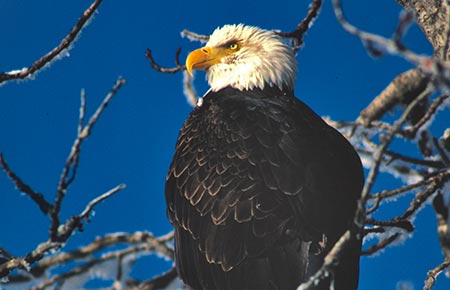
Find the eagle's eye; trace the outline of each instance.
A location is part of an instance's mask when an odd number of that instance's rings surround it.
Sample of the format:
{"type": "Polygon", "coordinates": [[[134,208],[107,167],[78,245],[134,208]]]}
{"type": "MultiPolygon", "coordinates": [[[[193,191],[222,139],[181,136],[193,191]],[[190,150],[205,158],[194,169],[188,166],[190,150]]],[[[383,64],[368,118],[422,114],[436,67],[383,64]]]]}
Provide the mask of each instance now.
{"type": "Polygon", "coordinates": [[[234,50],[238,49],[238,44],[236,43],[232,43],[229,45],[229,49],[234,50]]]}

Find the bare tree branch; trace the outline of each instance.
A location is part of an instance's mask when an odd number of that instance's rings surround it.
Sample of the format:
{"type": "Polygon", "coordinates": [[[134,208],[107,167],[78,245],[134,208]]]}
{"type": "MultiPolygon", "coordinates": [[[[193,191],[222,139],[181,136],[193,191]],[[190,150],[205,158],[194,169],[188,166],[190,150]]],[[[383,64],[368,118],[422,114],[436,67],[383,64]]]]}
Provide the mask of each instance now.
{"type": "Polygon", "coordinates": [[[322,4],[322,0],[313,0],[310,5],[309,11],[304,19],[300,22],[295,30],[291,32],[276,32],[279,36],[286,38],[292,38],[292,46],[295,52],[303,45],[303,36],[311,26],[314,20],[318,17],[322,4]]]}
{"type": "Polygon", "coordinates": [[[400,233],[394,233],[388,237],[379,241],[377,244],[371,246],[364,250],[362,250],[361,255],[364,256],[369,256],[374,254],[385,248],[397,240],[401,235],[400,233]]]}
{"type": "Polygon", "coordinates": [[[378,120],[386,114],[387,112],[392,110],[394,106],[402,102],[409,102],[420,94],[426,87],[429,79],[416,68],[407,71],[399,75],[366,107],[361,113],[357,121],[360,122],[366,126],[373,125],[373,120],[378,120]]]}
{"type": "MultiPolygon", "coordinates": [[[[386,150],[385,153],[386,157],[389,157],[390,160],[386,163],[391,163],[396,160],[400,160],[404,162],[410,163],[412,165],[422,166],[430,168],[441,169],[445,168],[446,167],[444,163],[440,161],[436,160],[434,160],[420,159],[404,155],[401,154],[390,150],[386,150]]],[[[362,154],[371,155],[373,154],[373,152],[369,150],[365,149],[357,148],[358,153],[362,154]]]]}
{"type": "MultiPolygon", "coordinates": [[[[173,259],[173,249],[169,247],[167,243],[173,240],[173,232],[163,236],[157,237],[148,232],[136,232],[132,233],[119,233],[111,234],[99,237],[89,244],[69,252],[61,252],[55,255],[44,258],[37,263],[31,270],[30,273],[37,278],[41,277],[48,269],[74,261],[86,261],[89,257],[93,257],[95,253],[101,252],[110,247],[119,245],[136,246],[142,244],[146,244],[150,246],[150,251],[156,251],[167,257],[169,259],[173,259]]],[[[29,276],[18,275],[10,276],[10,282],[21,281],[25,281],[29,280],[29,276]]]]}
{"type": "Polygon", "coordinates": [[[378,35],[363,31],[354,26],[348,22],[343,13],[340,0],[332,0],[334,11],[337,19],[343,28],[348,32],[358,37],[372,54],[378,56],[385,52],[391,54],[400,56],[414,64],[426,75],[431,77],[435,86],[443,90],[448,90],[450,87],[450,65],[447,63],[433,57],[427,57],[416,54],[399,43],[397,39],[388,39],[378,35]]]}
{"type": "Polygon", "coordinates": [[[448,44],[450,27],[449,16],[450,16],[449,5],[447,1],[434,0],[428,1],[397,0],[397,2],[410,11],[412,11],[419,26],[428,40],[433,46],[436,57],[442,60],[449,60],[449,55],[448,44]]]}
{"type": "Polygon", "coordinates": [[[77,168],[81,145],[82,141],[88,137],[93,127],[111,99],[125,82],[124,78],[119,78],[96,111],[89,120],[88,124],[81,129],[80,125],[84,117],[85,106],[84,95],[82,92],[82,102],[80,110],[80,119],[78,127],[78,134],[63,170],[58,186],[58,191],[54,204],[44,203],[43,198],[32,191],[30,187],[25,185],[17,175],[10,170],[3,158],[1,158],[0,163],[5,170],[7,174],[19,188],[24,191],[40,206],[41,210],[43,206],[47,207],[51,222],[48,240],[39,244],[36,248],[23,257],[14,257],[10,256],[7,260],[0,263],[0,279],[8,276],[11,271],[15,269],[23,269],[30,271],[33,263],[42,259],[46,253],[60,249],[76,229],[82,230],[83,220],[89,221],[89,215],[92,210],[97,204],[124,188],[124,185],[120,185],[96,198],[89,203],[80,215],[73,216],[67,220],[65,224],[61,225],[59,219],[61,204],[66,191],[68,187],[75,178],[75,173],[77,168]]]}
{"type": "Polygon", "coordinates": [[[403,130],[402,134],[406,137],[411,139],[415,137],[419,129],[433,117],[434,117],[436,113],[439,108],[449,96],[450,95],[444,94],[443,94],[434,100],[434,101],[430,106],[427,111],[420,120],[416,123],[410,128],[403,130]]]}
{"type": "MultiPolygon", "coordinates": [[[[52,210],[50,214],[51,220],[52,221],[50,229],[51,239],[54,241],[59,241],[61,237],[58,232],[58,228],[60,225],[59,217],[61,204],[68,188],[76,177],[79,161],[79,157],[82,143],[90,134],[93,127],[106,107],[117,92],[125,83],[125,79],[119,78],[90,119],[87,125],[83,127],[81,123],[84,118],[85,106],[84,93],[81,94],[80,117],[78,128],[78,134],[72,146],[71,151],[63,168],[57,189],[57,193],[52,210]]],[[[62,235],[71,234],[66,232],[62,235]]]]}
{"type": "Polygon", "coordinates": [[[128,286],[126,289],[153,290],[160,289],[164,289],[173,281],[177,278],[177,272],[175,267],[173,267],[164,273],[153,278],[149,280],[138,283],[134,283],[128,286]]]}
{"type": "Polygon", "coordinates": [[[126,185],[125,184],[121,184],[106,192],[89,202],[85,209],[83,211],[79,216],[80,219],[89,219],[89,216],[94,207],[99,203],[103,201],[126,187],[126,185]]]}
{"type": "Polygon", "coordinates": [[[84,12],[81,16],[76,24],[63,40],[60,43],[60,44],[27,68],[22,69],[9,72],[0,73],[0,84],[7,81],[22,79],[32,76],[35,73],[43,68],[54,60],[58,58],[65,50],[68,50],[79,34],[89,21],[92,17],[100,4],[101,4],[102,0],[95,0],[84,12]]]}
{"type": "Polygon", "coordinates": [[[43,283],[30,289],[34,290],[43,290],[52,285],[59,283],[64,283],[67,279],[86,273],[91,269],[96,266],[100,265],[105,262],[125,256],[137,253],[139,252],[148,251],[148,245],[143,244],[135,247],[130,247],[122,250],[114,251],[109,252],[103,255],[99,258],[93,259],[82,265],[74,268],[72,270],[56,275],[49,279],[44,281],[43,283]]]}
{"type": "Polygon", "coordinates": [[[436,280],[438,275],[443,271],[450,266],[450,259],[446,258],[444,261],[433,269],[429,271],[428,271],[426,280],[425,281],[424,290],[428,290],[432,288],[436,280]]]}
{"type": "Polygon", "coordinates": [[[401,116],[394,124],[391,131],[387,133],[384,137],[383,141],[379,146],[373,157],[374,162],[369,173],[367,178],[361,195],[361,199],[364,203],[372,187],[379,170],[382,159],[383,154],[395,135],[400,129],[402,125],[406,122],[408,116],[411,111],[421,100],[427,96],[430,89],[427,89],[420,95],[409,104],[409,105],[404,111],[401,116]]]}
{"type": "Polygon", "coordinates": [[[198,34],[189,30],[185,29],[181,32],[182,37],[186,37],[190,40],[192,41],[194,40],[199,41],[203,43],[207,42],[209,40],[209,36],[208,35],[204,35],[198,34]]]}
{"type": "Polygon", "coordinates": [[[443,196],[441,192],[438,192],[433,201],[433,207],[436,213],[437,225],[437,231],[439,240],[444,257],[448,260],[450,260],[450,232],[448,220],[449,216],[449,205],[445,204],[443,196]]]}
{"type": "Polygon", "coordinates": [[[9,167],[5,159],[4,158],[2,153],[0,153],[0,166],[9,178],[14,184],[17,188],[20,191],[31,198],[39,207],[42,212],[46,215],[51,211],[53,207],[45,198],[41,193],[36,192],[28,185],[23,182],[20,177],[15,174],[9,167]]]}
{"type": "Polygon", "coordinates": [[[179,57],[180,51],[181,53],[181,48],[178,48],[175,55],[175,59],[176,67],[170,68],[163,67],[157,64],[153,58],[151,50],[148,48],[145,55],[146,57],[149,61],[153,69],[159,72],[166,73],[175,73],[181,71],[186,70],[185,66],[180,64],[179,57]]]}
{"type": "Polygon", "coordinates": [[[434,138],[432,140],[434,145],[438,152],[443,164],[448,167],[450,167],[450,156],[448,156],[446,152],[436,137],[432,137],[434,138]]]}
{"type": "Polygon", "coordinates": [[[394,227],[402,229],[408,231],[406,232],[411,232],[415,229],[414,228],[413,224],[408,220],[407,219],[398,217],[387,221],[383,221],[377,220],[370,218],[366,218],[365,223],[366,224],[370,225],[374,225],[382,227],[394,227]]]}
{"type": "Polygon", "coordinates": [[[83,212],[78,215],[72,217],[68,219],[66,223],[58,227],[58,240],[64,241],[68,239],[75,229],[82,231],[83,227],[83,220],[90,223],[90,218],[89,216],[91,212],[97,204],[103,201],[126,187],[124,184],[121,184],[106,192],[92,200],[91,200],[83,211],[83,212]]]}

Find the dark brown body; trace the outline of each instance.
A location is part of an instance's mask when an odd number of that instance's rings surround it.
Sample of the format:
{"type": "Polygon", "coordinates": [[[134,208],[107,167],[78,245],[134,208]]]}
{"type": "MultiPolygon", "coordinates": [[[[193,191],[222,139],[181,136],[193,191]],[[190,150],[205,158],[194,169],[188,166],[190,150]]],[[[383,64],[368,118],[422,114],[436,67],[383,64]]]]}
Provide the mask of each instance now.
{"type": "MultiPolygon", "coordinates": [[[[175,229],[176,267],[181,278],[192,289],[294,289],[321,265],[324,256],[348,227],[352,220],[363,183],[363,174],[360,160],[353,148],[343,136],[328,125],[307,106],[291,94],[275,89],[247,91],[226,88],[220,91],[207,93],[201,106],[196,108],[189,116],[180,132],[173,161],[167,176],[166,195],[169,218],[175,229]]],[[[336,289],[356,289],[358,282],[360,242],[356,242],[346,251],[335,277],[336,289]]]]}

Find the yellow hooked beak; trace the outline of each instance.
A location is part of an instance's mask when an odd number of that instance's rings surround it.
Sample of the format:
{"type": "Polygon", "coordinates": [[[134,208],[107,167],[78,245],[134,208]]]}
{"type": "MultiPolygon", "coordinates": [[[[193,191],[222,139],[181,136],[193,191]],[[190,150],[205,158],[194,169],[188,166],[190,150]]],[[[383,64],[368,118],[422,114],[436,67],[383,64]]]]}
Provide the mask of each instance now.
{"type": "Polygon", "coordinates": [[[226,56],[228,54],[226,49],[222,48],[204,47],[199,49],[192,51],[188,56],[186,60],[186,68],[189,74],[192,75],[192,70],[196,69],[197,70],[204,70],[208,69],[211,65],[215,64],[220,63],[222,57],[226,56]]]}

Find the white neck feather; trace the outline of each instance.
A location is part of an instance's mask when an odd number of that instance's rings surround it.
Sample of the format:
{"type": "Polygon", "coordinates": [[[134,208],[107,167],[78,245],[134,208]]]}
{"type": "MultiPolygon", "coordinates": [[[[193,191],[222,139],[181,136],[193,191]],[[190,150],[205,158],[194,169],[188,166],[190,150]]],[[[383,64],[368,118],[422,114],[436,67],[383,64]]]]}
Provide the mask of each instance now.
{"type": "Polygon", "coordinates": [[[295,57],[291,48],[282,41],[280,37],[273,32],[250,26],[240,25],[226,25],[215,30],[211,36],[206,46],[220,46],[225,41],[232,39],[240,40],[241,46],[240,50],[228,57],[223,58],[221,62],[210,67],[207,71],[207,79],[212,91],[217,91],[225,87],[230,86],[240,90],[251,90],[255,88],[263,89],[266,85],[279,88],[280,90],[287,89],[293,90],[295,80],[297,65],[295,57]]]}

